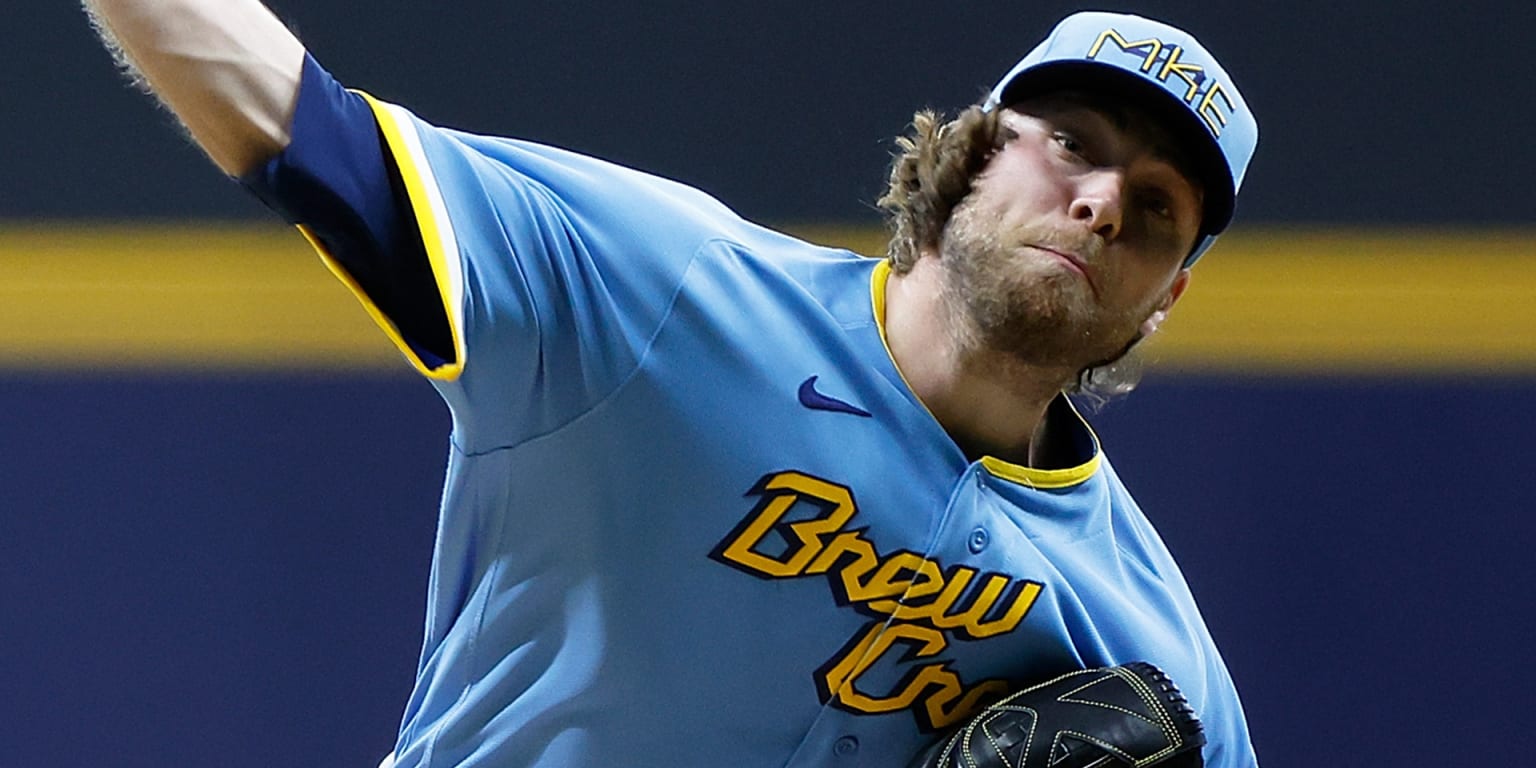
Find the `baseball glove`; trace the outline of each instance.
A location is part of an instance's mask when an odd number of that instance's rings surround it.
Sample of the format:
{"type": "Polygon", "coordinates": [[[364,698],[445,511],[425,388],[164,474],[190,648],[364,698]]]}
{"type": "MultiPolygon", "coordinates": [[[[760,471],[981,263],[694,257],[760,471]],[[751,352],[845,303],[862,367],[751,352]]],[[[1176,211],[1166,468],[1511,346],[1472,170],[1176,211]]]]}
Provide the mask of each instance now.
{"type": "Polygon", "coordinates": [[[1172,681],[1160,669],[1143,661],[1073,672],[1013,694],[992,705],[920,753],[907,768],[1110,768],[1156,766],[1163,768],[1202,768],[1205,738],[1198,719],[1172,681]]]}

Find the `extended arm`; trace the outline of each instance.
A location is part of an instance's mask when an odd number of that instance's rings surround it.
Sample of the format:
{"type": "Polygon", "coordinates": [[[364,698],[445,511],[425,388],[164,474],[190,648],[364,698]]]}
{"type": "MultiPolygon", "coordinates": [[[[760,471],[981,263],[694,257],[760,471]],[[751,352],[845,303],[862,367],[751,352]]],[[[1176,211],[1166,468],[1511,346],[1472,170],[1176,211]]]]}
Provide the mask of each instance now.
{"type": "Polygon", "coordinates": [[[157,96],[177,116],[213,161],[291,223],[301,225],[327,258],[389,322],[386,329],[433,369],[458,357],[441,296],[397,172],[385,156],[371,109],[360,95],[347,92],[306,55],[303,45],[259,0],[84,0],[85,7],[103,40],[130,76],[157,96]],[[299,102],[302,84],[307,100],[299,102]]]}
{"type": "Polygon", "coordinates": [[[258,0],[85,0],[84,5],[104,42],[131,76],[149,88],[183,123],[200,146],[225,173],[238,177],[288,146],[305,51],[299,40],[258,0]]]}

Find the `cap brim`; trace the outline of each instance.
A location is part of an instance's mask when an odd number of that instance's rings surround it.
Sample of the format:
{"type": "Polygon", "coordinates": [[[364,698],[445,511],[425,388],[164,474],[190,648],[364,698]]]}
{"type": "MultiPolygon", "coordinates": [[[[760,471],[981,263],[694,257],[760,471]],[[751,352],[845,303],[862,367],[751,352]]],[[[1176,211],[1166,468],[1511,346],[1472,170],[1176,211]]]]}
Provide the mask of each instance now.
{"type": "Polygon", "coordinates": [[[1163,124],[1187,152],[1204,193],[1204,207],[1200,230],[1202,235],[1215,235],[1225,230],[1233,215],[1235,193],[1232,172],[1219,145],[1197,115],[1173,94],[1138,74],[1110,65],[1086,60],[1063,60],[1040,63],[1016,75],[1003,90],[998,104],[1008,106],[1026,98],[1054,91],[1074,89],[1117,94],[1149,113],[1163,124]]]}

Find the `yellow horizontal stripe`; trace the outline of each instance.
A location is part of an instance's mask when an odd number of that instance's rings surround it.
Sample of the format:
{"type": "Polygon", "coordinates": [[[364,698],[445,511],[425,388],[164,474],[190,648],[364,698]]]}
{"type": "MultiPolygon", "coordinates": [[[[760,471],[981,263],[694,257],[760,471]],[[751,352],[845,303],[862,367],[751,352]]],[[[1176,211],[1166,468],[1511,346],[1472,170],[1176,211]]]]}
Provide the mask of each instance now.
{"type": "Polygon", "coordinates": [[[388,366],[405,369],[406,364],[337,280],[333,280],[297,231],[280,225],[241,227],[97,227],[82,224],[0,228],[0,368],[254,368],[339,369],[388,366]]]}
{"type": "Polygon", "coordinates": [[[1149,350],[1159,365],[1191,369],[1274,371],[1514,373],[1536,373],[1536,232],[1270,232],[1243,232],[1219,241],[1213,252],[1196,267],[1190,288],[1149,350]]]}
{"type": "MultiPolygon", "coordinates": [[[[409,369],[399,355],[293,230],[275,223],[244,226],[131,226],[72,223],[0,227],[0,368],[184,368],[409,369]]],[[[1158,369],[1228,372],[1536,373],[1536,231],[1349,231],[1249,230],[1230,234],[1196,267],[1194,283],[1148,351],[1158,369]]],[[[814,240],[872,253],[883,251],[883,235],[876,229],[794,228],[814,240]]]]}

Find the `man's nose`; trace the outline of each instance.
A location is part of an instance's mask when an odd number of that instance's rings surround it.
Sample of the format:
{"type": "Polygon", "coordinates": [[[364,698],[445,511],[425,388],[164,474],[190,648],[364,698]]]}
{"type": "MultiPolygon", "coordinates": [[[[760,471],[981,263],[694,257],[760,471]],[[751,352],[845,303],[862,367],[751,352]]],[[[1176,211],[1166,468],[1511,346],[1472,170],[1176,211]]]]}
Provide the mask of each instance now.
{"type": "Polygon", "coordinates": [[[1114,168],[1100,168],[1081,178],[1078,190],[1069,212],[1072,219],[1083,223],[1091,231],[1099,235],[1106,241],[1113,240],[1121,230],[1123,219],[1124,172],[1114,168]]]}

